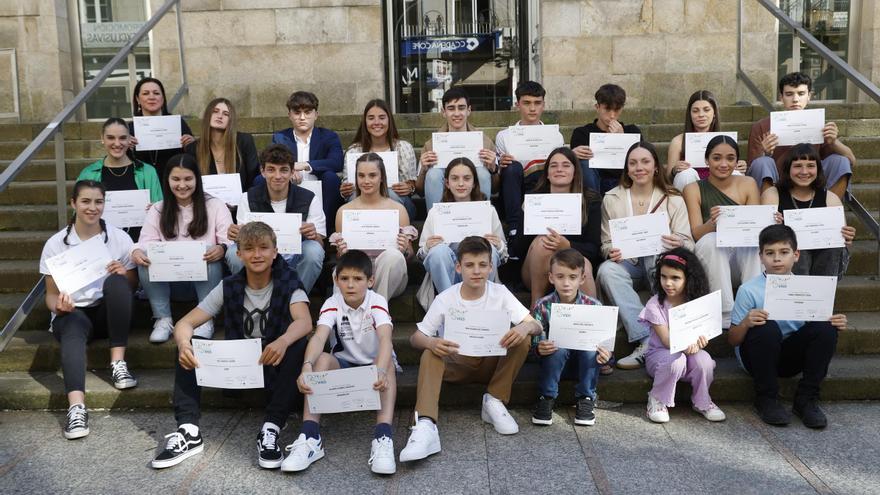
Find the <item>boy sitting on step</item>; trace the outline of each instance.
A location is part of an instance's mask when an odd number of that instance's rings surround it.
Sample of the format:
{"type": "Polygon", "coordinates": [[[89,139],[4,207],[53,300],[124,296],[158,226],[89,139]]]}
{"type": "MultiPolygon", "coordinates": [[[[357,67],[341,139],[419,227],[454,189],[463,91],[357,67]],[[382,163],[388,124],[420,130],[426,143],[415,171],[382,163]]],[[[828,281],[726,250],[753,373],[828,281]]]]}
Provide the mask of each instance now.
{"type": "MultiPolygon", "coordinates": [[[[373,285],[373,265],[368,255],[362,251],[351,250],[339,257],[335,270],[335,282],[339,290],[326,300],[321,309],[315,333],[310,339],[305,354],[302,373],[317,372],[363,366],[376,365],[379,379],[372,387],[379,391],[381,408],[378,412],[369,461],[372,472],[379,474],[393,474],[396,470],[391,428],[396,394],[396,364],[392,344],[392,323],[386,299],[369,288],[373,285]],[[328,338],[330,339],[330,353],[323,352],[328,338]]],[[[320,415],[311,413],[309,407],[309,397],[313,392],[301,374],[297,381],[298,388],[304,395],[303,422],[298,439],[287,449],[291,452],[282,464],[282,471],[296,472],[305,470],[314,462],[324,457],[323,441],[320,432],[320,415]]]]}
{"type": "Polygon", "coordinates": [[[462,383],[477,382],[488,383],[487,393],[483,395],[481,416],[484,421],[492,424],[497,432],[503,434],[516,434],[519,427],[504,405],[509,400],[513,382],[526,358],[530,347],[529,336],[541,333],[541,325],[530,316],[529,312],[505,286],[488,281],[492,268],[492,247],[484,237],[468,236],[459,243],[455,270],[461,274],[462,281],[445,290],[436,297],[409,340],[414,348],[423,350],[420,362],[417,390],[416,421],[406,446],[400,453],[400,462],[420,460],[441,450],[437,426],[439,397],[443,381],[462,383]],[[514,325],[497,343],[508,350],[505,356],[474,357],[458,355],[459,343],[444,339],[444,325],[447,315],[454,313],[475,313],[483,311],[505,311],[509,316],[509,322],[514,325]]]}
{"type": "Polygon", "coordinates": [[[299,395],[295,381],[302,367],[306,338],[312,327],[307,295],[302,289],[296,273],[278,254],[274,230],[263,222],[251,222],[241,227],[238,236],[238,255],[244,264],[244,269],[224,279],[203,301],[176,324],[174,333],[179,355],[175,375],[173,401],[178,430],[168,435],[165,448],[152,462],[152,467],[158,469],[170,467],[204,450],[199,427],[201,386],[197,385],[195,369],[199,366],[192,347],[193,329],[224,311],[225,339],[262,338],[263,350],[258,363],[263,366],[267,395],[265,420],[257,438],[258,462],[262,468],[278,468],[282,465],[283,457],[277,438],[299,395]]]}
{"type": "Polygon", "coordinates": [[[827,419],[818,405],[820,386],[825,377],[836,347],[838,332],[846,328],[847,319],[845,314],[833,314],[828,321],[768,321],[769,314],[763,308],[767,274],[788,275],[799,257],[795,232],[787,225],[777,224],[764,228],[759,235],[760,258],[766,272],[741,285],[737,293],[731,316],[732,324],[728,338],[741,364],[754,379],[755,393],[755,406],[760,417],[767,424],[781,426],[790,423],[790,415],[778,401],[778,376],[788,377],[803,373],[796,390],[792,410],[809,428],[825,428],[827,419]]]}

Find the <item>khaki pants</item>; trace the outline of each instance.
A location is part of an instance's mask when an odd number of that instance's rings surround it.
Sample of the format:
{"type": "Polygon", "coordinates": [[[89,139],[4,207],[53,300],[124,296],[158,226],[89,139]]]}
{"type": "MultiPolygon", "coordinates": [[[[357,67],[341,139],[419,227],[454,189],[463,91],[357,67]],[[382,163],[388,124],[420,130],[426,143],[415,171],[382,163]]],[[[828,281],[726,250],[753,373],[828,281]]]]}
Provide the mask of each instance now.
{"type": "Polygon", "coordinates": [[[453,355],[441,359],[429,350],[423,350],[420,362],[417,393],[416,412],[421,416],[428,417],[436,421],[438,417],[438,406],[442,382],[459,383],[488,383],[487,393],[507,404],[510,398],[512,385],[526,358],[530,347],[530,339],[526,338],[518,345],[508,349],[507,356],[482,357],[484,358],[453,355]]]}
{"type": "Polygon", "coordinates": [[[389,249],[382,252],[373,262],[374,268],[374,281],[373,290],[384,297],[388,301],[404,292],[408,283],[407,264],[406,259],[400,251],[396,249],[389,249]]]}

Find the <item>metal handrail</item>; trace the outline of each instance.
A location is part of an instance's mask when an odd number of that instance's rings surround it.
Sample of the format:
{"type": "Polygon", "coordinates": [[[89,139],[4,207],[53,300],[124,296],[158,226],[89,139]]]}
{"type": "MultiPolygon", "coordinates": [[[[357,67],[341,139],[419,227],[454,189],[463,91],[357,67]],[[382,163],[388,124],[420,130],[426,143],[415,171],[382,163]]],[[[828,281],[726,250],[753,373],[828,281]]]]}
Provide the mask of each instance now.
{"type": "MultiPolygon", "coordinates": [[[[56,115],[39,134],[12,162],[0,175],[0,192],[4,191],[39,151],[54,137],[56,182],[56,194],[59,229],[66,224],[67,207],[66,172],[64,153],[64,140],[62,126],[97,90],[112,73],[133,51],[135,47],[164,17],[175,6],[179,45],[179,57],[181,72],[182,85],[167,104],[172,110],[188,90],[188,83],[184,58],[180,4],[182,0],[168,0],[155,13],[84,88],[81,92],[56,115]]],[[[45,277],[41,276],[39,280],[13,315],[0,331],[0,351],[4,350],[33,308],[37,306],[45,291],[45,277]]],[[[129,64],[129,70],[132,70],[133,64],[129,64]]]]}

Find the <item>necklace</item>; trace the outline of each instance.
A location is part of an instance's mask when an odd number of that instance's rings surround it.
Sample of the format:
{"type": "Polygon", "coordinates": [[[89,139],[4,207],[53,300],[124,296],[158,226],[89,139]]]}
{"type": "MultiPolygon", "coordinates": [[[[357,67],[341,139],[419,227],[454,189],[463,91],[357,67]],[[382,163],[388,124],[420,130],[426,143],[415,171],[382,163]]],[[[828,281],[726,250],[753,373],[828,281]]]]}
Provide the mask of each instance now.
{"type": "Polygon", "coordinates": [[[105,167],[110,174],[116,177],[122,177],[126,175],[128,170],[129,169],[131,164],[126,165],[122,167],[122,173],[117,174],[117,173],[113,171],[114,167],[110,167],[105,165],[105,167]]]}
{"type": "MultiPolygon", "coordinates": [[[[789,192],[790,197],[795,207],[795,209],[801,209],[798,205],[798,200],[794,197],[793,193],[789,192]]],[[[810,198],[809,202],[806,208],[808,209],[812,207],[813,202],[815,198],[815,191],[813,191],[810,198]]]]}

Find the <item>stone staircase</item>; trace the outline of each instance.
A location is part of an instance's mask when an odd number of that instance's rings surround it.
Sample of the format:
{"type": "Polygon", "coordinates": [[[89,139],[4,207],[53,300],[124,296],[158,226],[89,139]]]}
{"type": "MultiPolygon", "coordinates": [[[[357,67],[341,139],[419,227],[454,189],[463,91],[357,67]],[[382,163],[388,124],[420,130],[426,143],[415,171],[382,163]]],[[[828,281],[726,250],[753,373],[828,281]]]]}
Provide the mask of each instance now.
{"type": "MultiPolygon", "coordinates": [[[[880,399],[880,294],[878,278],[878,245],[855,215],[847,211],[848,222],[859,230],[847,276],[840,283],[836,298],[836,310],[848,313],[851,328],[842,334],[823,395],[828,400],[880,399]]],[[[54,147],[48,144],[0,197],[0,322],[6,322],[39,278],[37,267],[43,243],[56,231],[54,147]]],[[[104,339],[89,345],[87,399],[92,408],[170,407],[176,349],[172,343],[153,345],[147,339],[151,325],[149,308],[145,301],[135,303],[134,327],[126,359],[141,382],[137,388],[120,393],[111,386],[106,368],[110,357],[104,339]]],[[[47,330],[49,313],[40,303],[0,357],[0,409],[66,408],[58,346],[47,330]]],[[[838,123],[842,136],[858,157],[853,192],[876,219],[880,203],[880,113],[878,105],[826,105],[827,118],[838,123]]],[[[399,376],[398,403],[410,407],[415,401],[418,353],[409,346],[408,339],[424,312],[414,298],[423,271],[411,268],[408,291],[391,302],[391,312],[395,320],[394,344],[405,373],[399,376]]],[[[711,341],[709,349],[718,362],[712,398],[719,401],[745,401],[751,398],[750,380],[737,366],[730,347],[721,337],[711,341]]],[[[66,124],[64,128],[68,190],[81,169],[104,154],[99,142],[100,122],[66,124]]],[[[626,109],[623,120],[640,125],[646,139],[657,144],[662,159],[670,139],[681,131],[682,109],[626,109]]],[[[643,402],[651,382],[643,371],[616,371],[612,376],[600,378],[599,398],[612,401],[643,402]]],[[[42,125],[0,125],[0,171],[41,131],[42,125]]],[[[442,122],[438,114],[396,115],[402,138],[419,147],[442,122]]],[[[761,108],[740,106],[721,108],[725,131],[739,131],[740,147],[744,153],[750,123],[767,114],[761,108]]],[[[269,143],[272,130],[290,126],[286,118],[242,118],[241,130],[253,133],[259,149],[269,143]]],[[[530,404],[536,396],[537,366],[528,362],[514,388],[513,403],[530,404]]],[[[590,111],[546,112],[545,122],[559,124],[566,139],[576,127],[595,118],[590,111]]],[[[246,393],[233,396],[209,388],[204,394],[204,404],[214,407],[240,407],[242,403],[259,404],[258,394],[246,393]]],[[[492,136],[518,118],[509,112],[479,112],[472,115],[472,122],[492,136]]],[[[449,386],[442,399],[445,406],[476,404],[482,391],[481,385],[449,386]]],[[[338,131],[344,144],[351,142],[360,117],[356,115],[322,116],[318,124],[338,131]]],[[[615,352],[622,357],[630,352],[623,330],[619,331],[615,352]]],[[[572,383],[565,383],[559,397],[566,400],[572,396],[572,383]]],[[[188,304],[174,304],[175,319],[193,306],[188,304]]],[[[312,311],[316,312],[324,298],[313,290],[312,311]]],[[[507,281],[514,284],[518,270],[503,270],[501,274],[514,273],[507,281]]],[[[795,381],[786,380],[784,390],[790,395],[795,381]]],[[[192,129],[199,129],[197,118],[186,118],[192,129]]],[[[680,396],[688,397],[688,386],[681,386],[680,396]]]]}

